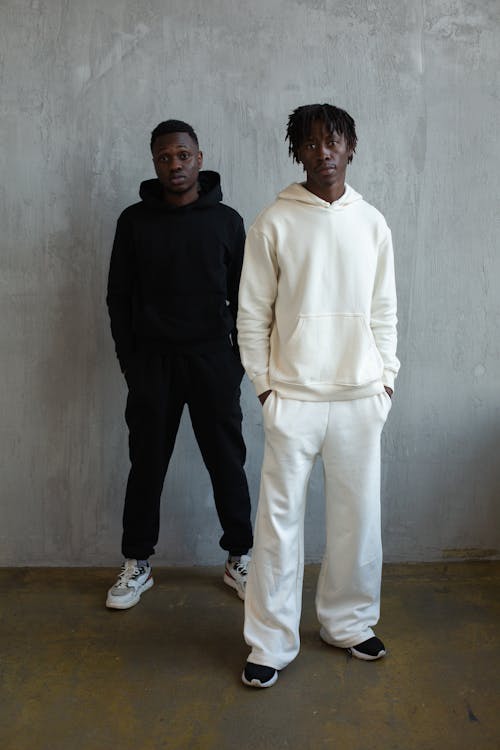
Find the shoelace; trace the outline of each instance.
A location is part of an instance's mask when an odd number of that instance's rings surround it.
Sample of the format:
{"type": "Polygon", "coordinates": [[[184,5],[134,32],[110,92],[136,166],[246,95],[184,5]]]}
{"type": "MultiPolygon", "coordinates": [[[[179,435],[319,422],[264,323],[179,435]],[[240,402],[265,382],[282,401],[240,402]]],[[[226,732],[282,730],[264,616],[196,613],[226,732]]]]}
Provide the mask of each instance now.
{"type": "Polygon", "coordinates": [[[121,588],[127,587],[130,580],[136,577],[141,574],[142,570],[135,565],[129,565],[125,563],[122,566],[122,570],[117,579],[116,587],[121,588]]]}
{"type": "Polygon", "coordinates": [[[247,576],[247,564],[241,562],[241,560],[234,564],[234,569],[243,576],[247,576]]]}

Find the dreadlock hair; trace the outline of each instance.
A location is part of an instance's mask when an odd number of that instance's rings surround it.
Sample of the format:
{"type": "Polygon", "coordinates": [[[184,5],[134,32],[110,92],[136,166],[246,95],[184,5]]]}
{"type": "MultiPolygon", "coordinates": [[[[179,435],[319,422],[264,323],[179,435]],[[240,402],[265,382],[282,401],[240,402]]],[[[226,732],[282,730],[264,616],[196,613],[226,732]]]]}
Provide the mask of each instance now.
{"type": "MultiPolygon", "coordinates": [[[[286,136],[285,140],[289,140],[289,155],[293,157],[293,161],[299,162],[298,152],[302,144],[309,137],[313,121],[319,120],[324,123],[330,133],[334,131],[344,136],[348,149],[354,153],[357,142],[357,138],[354,119],[345,111],[328,103],[320,104],[306,105],[299,107],[293,111],[288,120],[286,136]]],[[[353,159],[352,154],[348,160],[349,164],[353,159]]]]}
{"type": "Polygon", "coordinates": [[[192,126],[180,120],[171,119],[158,124],[151,133],[151,139],[150,146],[152,150],[154,142],[157,138],[163,135],[173,133],[187,133],[199,148],[198,138],[192,126]]]}

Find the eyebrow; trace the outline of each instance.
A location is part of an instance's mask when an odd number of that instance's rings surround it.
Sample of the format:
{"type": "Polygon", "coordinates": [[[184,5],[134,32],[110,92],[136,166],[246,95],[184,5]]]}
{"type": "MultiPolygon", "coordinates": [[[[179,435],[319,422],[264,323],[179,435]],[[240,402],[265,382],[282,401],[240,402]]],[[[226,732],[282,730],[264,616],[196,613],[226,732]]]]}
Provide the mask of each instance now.
{"type": "MultiPolygon", "coordinates": [[[[327,135],[327,137],[338,137],[340,138],[343,134],[335,130],[331,130],[327,135]]],[[[312,141],[316,139],[315,138],[311,133],[304,137],[304,142],[312,141]]]]}
{"type": "Polygon", "coordinates": [[[164,146],[159,148],[159,153],[166,150],[174,148],[178,149],[193,150],[194,150],[193,147],[187,144],[169,144],[171,145],[164,146]]]}

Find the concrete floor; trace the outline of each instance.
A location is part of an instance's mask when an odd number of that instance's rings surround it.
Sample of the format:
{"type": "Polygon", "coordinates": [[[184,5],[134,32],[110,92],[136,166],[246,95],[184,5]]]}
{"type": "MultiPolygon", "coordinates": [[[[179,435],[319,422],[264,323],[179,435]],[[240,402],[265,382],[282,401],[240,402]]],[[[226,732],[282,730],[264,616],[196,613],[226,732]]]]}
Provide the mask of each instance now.
{"type": "Polygon", "coordinates": [[[116,571],[101,569],[0,569],[1,592],[0,637],[0,746],[1,750],[272,750],[282,748],[296,750],[499,750],[500,746],[500,596],[500,562],[460,564],[385,566],[383,593],[383,617],[377,630],[390,651],[382,662],[362,663],[320,642],[313,604],[317,565],[306,568],[301,654],[282,674],[275,686],[267,690],[252,690],[241,685],[240,675],[248,650],[242,639],[243,604],[221,581],[221,569],[155,569],[155,585],[134,609],[123,612],[105,610],[104,594],[116,571]]]}

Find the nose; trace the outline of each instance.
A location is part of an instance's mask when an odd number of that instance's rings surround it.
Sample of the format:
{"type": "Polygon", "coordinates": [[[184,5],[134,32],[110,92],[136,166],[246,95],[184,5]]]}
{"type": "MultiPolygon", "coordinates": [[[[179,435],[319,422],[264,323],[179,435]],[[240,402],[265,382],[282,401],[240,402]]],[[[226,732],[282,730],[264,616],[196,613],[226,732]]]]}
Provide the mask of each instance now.
{"type": "Polygon", "coordinates": [[[318,156],[319,159],[324,160],[330,156],[330,150],[327,144],[323,143],[321,143],[317,152],[318,156]]]}

